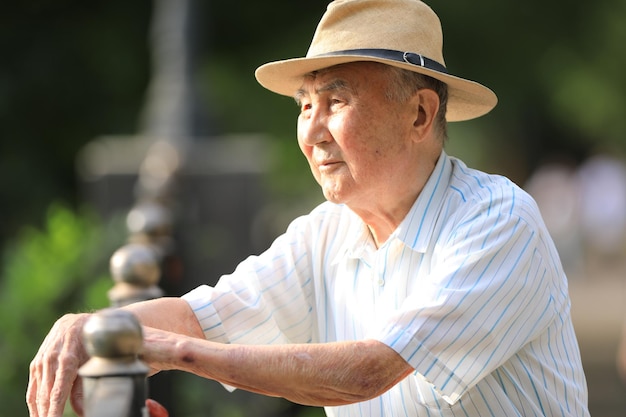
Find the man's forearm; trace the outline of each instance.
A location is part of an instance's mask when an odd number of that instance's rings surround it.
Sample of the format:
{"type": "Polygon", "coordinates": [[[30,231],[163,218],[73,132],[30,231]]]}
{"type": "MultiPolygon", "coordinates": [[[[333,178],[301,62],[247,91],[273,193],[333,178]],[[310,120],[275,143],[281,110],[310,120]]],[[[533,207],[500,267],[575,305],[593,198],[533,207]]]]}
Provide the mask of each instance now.
{"type": "Polygon", "coordinates": [[[174,297],[164,297],[156,299],[137,303],[122,307],[134,313],[142,325],[183,335],[199,338],[205,338],[202,330],[193,312],[187,302],[180,298],[174,297]]]}
{"type": "Polygon", "coordinates": [[[294,344],[273,346],[231,345],[211,342],[206,340],[198,322],[187,302],[179,298],[166,297],[131,305],[125,308],[133,312],[144,326],[145,340],[144,359],[156,370],[176,369],[189,372],[239,388],[267,395],[283,397],[298,403],[317,406],[336,405],[358,402],[380,395],[414,370],[394,351],[386,345],[374,340],[316,344],[294,344]]]}
{"type": "Polygon", "coordinates": [[[272,396],[278,396],[302,404],[320,406],[339,405],[367,400],[383,393],[414,370],[394,351],[386,345],[374,340],[317,344],[294,344],[270,346],[220,344],[192,337],[184,337],[152,329],[146,329],[146,353],[145,360],[157,369],[177,369],[189,372],[246,390],[272,396]]]}

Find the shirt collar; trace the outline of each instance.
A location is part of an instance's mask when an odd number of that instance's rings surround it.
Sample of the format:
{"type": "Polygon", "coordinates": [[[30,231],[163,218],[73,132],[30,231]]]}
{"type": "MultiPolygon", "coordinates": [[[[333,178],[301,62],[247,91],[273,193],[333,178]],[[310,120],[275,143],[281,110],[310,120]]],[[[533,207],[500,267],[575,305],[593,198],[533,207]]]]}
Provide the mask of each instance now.
{"type": "Polygon", "coordinates": [[[345,236],[344,242],[340,250],[338,251],[333,263],[338,263],[345,257],[353,259],[361,259],[366,258],[376,250],[371,234],[366,224],[353,212],[346,206],[350,216],[356,220],[351,222],[351,226],[345,236]]]}
{"type": "Polygon", "coordinates": [[[418,252],[425,252],[432,238],[435,226],[443,204],[445,195],[451,178],[452,168],[452,162],[443,150],[432,173],[409,212],[392,236],[396,237],[409,247],[418,252]]]}
{"type": "MultiPolygon", "coordinates": [[[[408,213],[397,229],[391,234],[389,241],[396,238],[415,251],[420,252],[425,252],[431,240],[434,229],[444,198],[445,193],[451,177],[452,164],[450,159],[443,150],[435,167],[424,187],[408,213]]],[[[367,226],[357,215],[348,209],[355,220],[347,233],[343,244],[332,262],[333,264],[338,262],[345,257],[352,258],[365,258],[376,250],[367,226]]]]}

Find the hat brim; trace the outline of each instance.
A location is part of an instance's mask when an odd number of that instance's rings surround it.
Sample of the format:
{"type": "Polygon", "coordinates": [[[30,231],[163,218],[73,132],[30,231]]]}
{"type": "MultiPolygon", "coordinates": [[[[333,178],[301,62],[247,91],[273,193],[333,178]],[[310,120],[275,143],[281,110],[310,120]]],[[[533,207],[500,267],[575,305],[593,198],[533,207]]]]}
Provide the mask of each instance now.
{"type": "Polygon", "coordinates": [[[448,85],[448,103],[446,117],[448,122],[468,120],[479,117],[487,113],[497,105],[497,97],[492,90],[476,82],[408,63],[383,58],[354,54],[328,56],[297,58],[273,62],[262,65],[255,72],[256,79],[265,88],[276,93],[287,96],[293,96],[302,85],[304,75],[314,71],[345,63],[361,61],[377,62],[424,74],[440,80],[448,85]]]}

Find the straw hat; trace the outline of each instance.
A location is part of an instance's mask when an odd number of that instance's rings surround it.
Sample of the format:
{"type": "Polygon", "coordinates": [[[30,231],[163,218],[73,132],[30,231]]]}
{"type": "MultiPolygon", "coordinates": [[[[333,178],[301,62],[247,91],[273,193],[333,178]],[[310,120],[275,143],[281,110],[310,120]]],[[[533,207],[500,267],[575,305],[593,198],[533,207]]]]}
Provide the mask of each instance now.
{"type": "Polygon", "coordinates": [[[476,118],[489,112],[497,104],[497,97],[490,89],[478,83],[448,74],[442,54],[443,36],[439,19],[429,6],[418,0],[335,0],[329,4],[326,12],[319,23],[306,57],[268,63],[259,67],[255,74],[259,83],[267,89],[282,95],[293,96],[302,84],[304,74],[339,64],[358,61],[370,61],[382,63],[424,74],[445,82],[449,89],[448,111],[446,115],[447,121],[458,121],[476,118]]]}

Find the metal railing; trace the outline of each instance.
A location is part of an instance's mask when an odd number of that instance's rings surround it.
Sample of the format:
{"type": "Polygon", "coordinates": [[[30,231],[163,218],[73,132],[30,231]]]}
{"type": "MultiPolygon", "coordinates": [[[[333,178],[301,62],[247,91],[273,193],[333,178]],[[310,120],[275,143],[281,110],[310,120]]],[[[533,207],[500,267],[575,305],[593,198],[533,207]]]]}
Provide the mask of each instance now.
{"type": "Polygon", "coordinates": [[[132,313],[118,309],[100,311],[88,320],[83,329],[84,344],[91,358],[78,370],[83,382],[84,412],[85,417],[149,417],[146,407],[147,389],[146,379],[149,369],[138,357],[143,341],[141,325],[132,313]]]}

